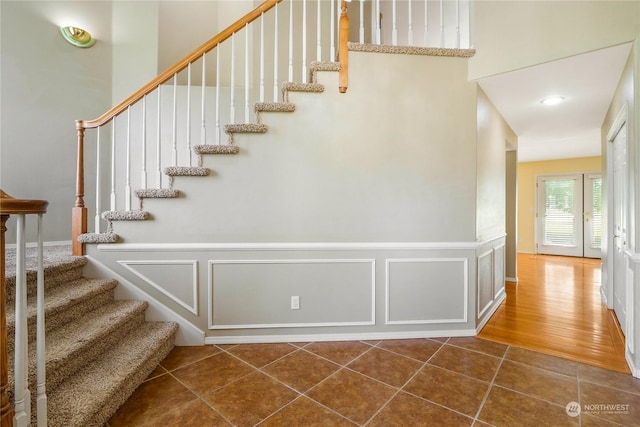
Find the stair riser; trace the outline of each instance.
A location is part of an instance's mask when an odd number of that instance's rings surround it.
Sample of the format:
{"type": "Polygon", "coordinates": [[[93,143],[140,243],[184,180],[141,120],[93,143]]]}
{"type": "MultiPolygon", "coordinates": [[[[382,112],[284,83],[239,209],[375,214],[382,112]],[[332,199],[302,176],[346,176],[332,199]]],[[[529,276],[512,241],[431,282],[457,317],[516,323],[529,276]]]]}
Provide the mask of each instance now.
{"type": "MultiPolygon", "coordinates": [[[[45,271],[44,276],[44,285],[45,291],[54,287],[60,284],[80,279],[82,276],[82,266],[73,268],[64,271],[56,270],[55,274],[51,274],[45,271]]],[[[35,296],[37,292],[37,273],[33,271],[27,271],[27,293],[28,297],[35,296]]],[[[8,277],[6,281],[6,291],[7,305],[15,304],[15,276],[11,277],[8,277]]]]}

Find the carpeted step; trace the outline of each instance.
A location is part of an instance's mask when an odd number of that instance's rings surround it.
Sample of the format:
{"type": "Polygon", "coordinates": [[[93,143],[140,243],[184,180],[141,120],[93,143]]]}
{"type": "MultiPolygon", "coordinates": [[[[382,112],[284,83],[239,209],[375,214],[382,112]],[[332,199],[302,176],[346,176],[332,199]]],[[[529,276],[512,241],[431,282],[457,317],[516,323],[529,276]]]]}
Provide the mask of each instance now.
{"type": "MultiPolygon", "coordinates": [[[[46,334],[46,372],[47,390],[54,389],[68,377],[106,352],[112,347],[116,346],[133,330],[140,328],[144,323],[144,313],[149,303],[138,301],[114,301],[78,319],[46,334]]],[[[35,354],[36,343],[32,342],[29,346],[29,371],[30,389],[35,390],[36,365],[35,354]]],[[[9,366],[13,366],[14,355],[12,351],[9,355],[9,366]]],[[[9,376],[9,383],[13,384],[13,373],[10,369],[9,376]]]]}
{"type": "Polygon", "coordinates": [[[77,239],[79,243],[88,244],[98,244],[117,243],[120,239],[119,235],[115,233],[111,232],[105,232],[101,233],[84,233],[79,235],[77,239]]]}
{"type": "Polygon", "coordinates": [[[341,66],[340,62],[321,62],[315,61],[310,64],[309,69],[309,75],[311,83],[317,83],[317,71],[331,71],[336,72],[340,70],[341,66]]]}
{"type": "Polygon", "coordinates": [[[435,56],[452,57],[469,58],[475,55],[475,49],[438,48],[417,47],[407,46],[380,45],[349,42],[347,47],[351,51],[379,53],[404,54],[414,55],[435,56]]]}
{"type": "Polygon", "coordinates": [[[295,104],[291,103],[279,102],[259,102],[254,105],[254,110],[256,113],[265,112],[295,112],[295,104]]]}
{"type": "Polygon", "coordinates": [[[145,220],[149,218],[149,213],[145,211],[139,210],[128,210],[126,211],[106,211],[102,213],[102,218],[108,221],[138,221],[145,220]]]}
{"type": "Polygon", "coordinates": [[[239,153],[239,147],[233,145],[227,144],[222,145],[197,145],[193,147],[193,151],[198,155],[202,155],[206,154],[211,155],[227,155],[225,154],[233,155],[239,153]]]}
{"type": "Polygon", "coordinates": [[[162,188],[160,189],[139,189],[135,191],[136,196],[141,199],[148,198],[176,198],[180,196],[180,192],[177,190],[169,188],[162,188]]]}
{"type": "Polygon", "coordinates": [[[229,124],[224,126],[224,131],[229,137],[228,144],[233,145],[234,133],[266,133],[268,129],[266,125],[263,124],[248,123],[244,124],[229,124]]]}
{"type": "MultiPolygon", "coordinates": [[[[45,291],[54,287],[62,283],[79,279],[82,275],[82,269],[87,264],[87,260],[83,257],[71,256],[71,246],[60,246],[58,247],[49,247],[45,248],[43,261],[44,273],[44,283],[45,291]]],[[[6,273],[6,291],[7,305],[14,304],[15,298],[15,277],[16,279],[15,265],[16,257],[15,250],[7,250],[6,255],[5,269],[6,273]]],[[[27,248],[25,264],[27,270],[26,274],[27,278],[27,292],[29,296],[35,295],[37,288],[37,248],[27,248]]]]}
{"type": "MultiPolygon", "coordinates": [[[[46,293],[45,304],[45,323],[46,333],[83,316],[92,311],[107,304],[113,300],[117,281],[108,279],[92,279],[82,278],[55,287],[46,293]]],[[[36,307],[36,296],[28,297],[28,307],[27,311],[28,321],[29,342],[35,341],[36,335],[36,307]]],[[[12,354],[14,350],[15,312],[15,305],[11,304],[7,309],[7,328],[9,337],[8,350],[12,354]]]]}
{"type": "Polygon", "coordinates": [[[175,323],[159,322],[149,322],[143,324],[106,351],[92,363],[83,367],[56,389],[48,393],[49,419],[47,424],[51,427],[82,427],[103,426],[115,412],[166,356],[174,346],[174,338],[177,327],[175,323]]]}
{"type": "Polygon", "coordinates": [[[170,177],[181,176],[208,176],[210,173],[210,169],[202,167],[184,167],[174,166],[172,167],[167,167],[163,169],[164,174],[170,177]]]}
{"type": "Polygon", "coordinates": [[[316,83],[307,83],[289,82],[285,82],[282,86],[283,98],[284,102],[289,102],[289,92],[301,92],[320,93],[324,91],[324,85],[316,83]]]}

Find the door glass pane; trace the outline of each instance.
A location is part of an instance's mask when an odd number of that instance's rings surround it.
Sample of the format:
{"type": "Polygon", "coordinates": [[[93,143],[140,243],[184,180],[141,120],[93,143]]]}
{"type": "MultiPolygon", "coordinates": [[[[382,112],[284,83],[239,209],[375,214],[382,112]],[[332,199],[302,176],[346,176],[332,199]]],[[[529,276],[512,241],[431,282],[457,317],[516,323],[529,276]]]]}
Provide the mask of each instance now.
{"type": "Polygon", "coordinates": [[[591,208],[592,210],[591,233],[592,238],[591,241],[591,248],[596,249],[601,249],[602,231],[602,178],[592,178],[592,183],[593,205],[591,208]]]}
{"type": "Polygon", "coordinates": [[[575,246],[575,230],[574,205],[575,183],[575,179],[554,179],[545,181],[545,206],[544,229],[544,245],[575,246]]]}

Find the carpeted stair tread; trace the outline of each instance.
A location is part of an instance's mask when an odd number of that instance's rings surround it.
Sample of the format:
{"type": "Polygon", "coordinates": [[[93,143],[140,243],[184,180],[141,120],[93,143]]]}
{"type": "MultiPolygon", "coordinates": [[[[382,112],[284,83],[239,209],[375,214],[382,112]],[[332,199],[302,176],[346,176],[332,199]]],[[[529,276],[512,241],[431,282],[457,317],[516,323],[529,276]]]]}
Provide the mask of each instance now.
{"type": "MultiPolygon", "coordinates": [[[[138,301],[112,301],[112,302],[80,318],[46,334],[46,374],[48,390],[54,388],[60,384],[68,377],[117,344],[131,331],[140,327],[144,322],[144,313],[149,303],[138,301]]],[[[35,349],[36,343],[32,342],[29,346],[29,369],[30,383],[35,385],[35,349]]],[[[9,355],[9,364],[13,366],[13,351],[9,355]]],[[[13,382],[13,375],[10,371],[9,382],[13,382]]]]}
{"type": "Polygon", "coordinates": [[[105,232],[101,233],[84,233],[79,235],[77,239],[79,243],[88,244],[100,244],[117,243],[120,239],[119,235],[115,233],[111,232],[105,232]]]}
{"type": "Polygon", "coordinates": [[[475,55],[475,49],[438,48],[417,47],[405,46],[379,45],[350,42],[348,44],[348,50],[353,51],[379,53],[404,54],[416,55],[433,56],[452,57],[469,58],[475,55]]]}
{"type": "Polygon", "coordinates": [[[127,210],[125,211],[106,211],[102,213],[102,218],[108,221],[136,221],[145,220],[149,218],[149,213],[145,211],[139,210],[127,210]]]}
{"type": "Polygon", "coordinates": [[[237,133],[266,133],[268,129],[266,125],[262,124],[250,123],[245,123],[243,124],[229,124],[224,126],[224,132],[228,134],[237,133]]]}
{"type": "Polygon", "coordinates": [[[317,83],[317,71],[331,71],[335,72],[340,70],[341,66],[342,65],[338,62],[325,61],[319,62],[314,60],[309,67],[309,71],[310,81],[313,83],[317,83]]]}
{"type": "Polygon", "coordinates": [[[193,147],[193,150],[196,154],[201,155],[209,154],[213,155],[220,154],[236,154],[240,151],[238,146],[227,144],[222,145],[197,145],[193,147]]]}
{"type": "Polygon", "coordinates": [[[167,167],[163,169],[164,174],[171,177],[180,176],[208,176],[210,173],[210,169],[202,167],[188,167],[174,166],[172,167],[167,167]]]}
{"type": "Polygon", "coordinates": [[[254,104],[254,110],[256,113],[265,112],[295,112],[295,104],[287,102],[259,102],[254,104]]]}
{"type": "Polygon", "coordinates": [[[169,188],[162,188],[158,189],[139,189],[134,192],[138,198],[176,198],[180,196],[180,192],[177,190],[169,188]]]}
{"type": "MultiPolygon", "coordinates": [[[[117,285],[117,281],[110,279],[93,279],[83,278],[56,286],[46,293],[45,304],[45,325],[47,333],[71,321],[79,318],[89,312],[105,305],[113,300],[113,292],[117,285]]],[[[30,296],[28,300],[27,312],[29,333],[29,342],[35,340],[37,315],[36,317],[37,304],[35,296],[30,296]]],[[[15,304],[7,306],[7,324],[8,336],[13,336],[15,325],[15,304]]],[[[13,339],[8,341],[9,352],[13,352],[13,339]]]]}
{"type": "Polygon", "coordinates": [[[48,393],[49,427],[82,427],[103,426],[115,412],[166,356],[172,348],[177,325],[169,322],[149,322],[143,324],[105,352],[92,363],[81,368],[56,389],[48,393]]]}
{"type": "Polygon", "coordinates": [[[316,83],[308,83],[290,82],[286,82],[282,84],[282,89],[284,102],[289,102],[289,92],[301,92],[320,93],[324,91],[324,85],[316,83]]]}

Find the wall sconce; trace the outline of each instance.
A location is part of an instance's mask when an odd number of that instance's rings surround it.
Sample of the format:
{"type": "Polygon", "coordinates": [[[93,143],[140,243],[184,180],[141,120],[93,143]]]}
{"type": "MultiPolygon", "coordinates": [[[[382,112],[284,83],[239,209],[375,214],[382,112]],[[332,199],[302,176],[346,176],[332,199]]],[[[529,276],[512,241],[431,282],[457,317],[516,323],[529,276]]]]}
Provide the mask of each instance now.
{"type": "Polygon", "coordinates": [[[85,30],[77,27],[70,26],[66,26],[60,28],[61,33],[65,40],[76,47],[87,48],[91,47],[95,44],[96,40],[92,38],[91,34],[85,30]]]}

